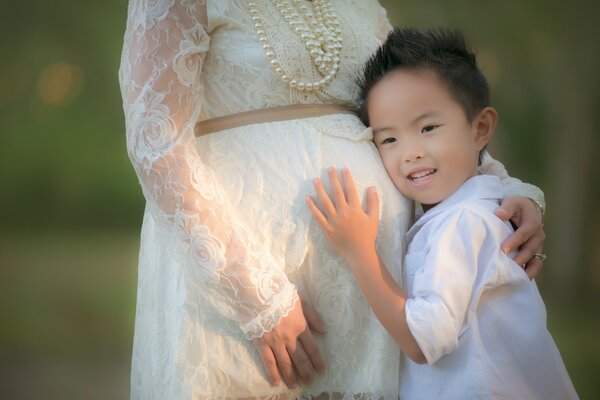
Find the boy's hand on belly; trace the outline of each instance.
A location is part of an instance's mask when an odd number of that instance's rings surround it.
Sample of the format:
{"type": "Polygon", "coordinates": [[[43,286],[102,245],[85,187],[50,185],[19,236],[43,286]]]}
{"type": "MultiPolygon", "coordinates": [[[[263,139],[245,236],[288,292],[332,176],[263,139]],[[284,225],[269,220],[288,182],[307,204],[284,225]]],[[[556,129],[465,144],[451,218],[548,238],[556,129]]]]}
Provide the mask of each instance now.
{"type": "Polygon", "coordinates": [[[318,177],[313,181],[317,197],[321,206],[320,210],[311,196],[307,198],[308,205],[315,219],[329,241],[338,253],[348,261],[358,257],[365,252],[374,250],[378,231],[379,219],[379,201],[375,187],[368,188],[366,211],[363,210],[352,176],[347,168],[342,168],[342,174],[345,190],[341,184],[336,169],[329,167],[328,172],[330,181],[331,199],[325,190],[322,182],[318,177]]]}

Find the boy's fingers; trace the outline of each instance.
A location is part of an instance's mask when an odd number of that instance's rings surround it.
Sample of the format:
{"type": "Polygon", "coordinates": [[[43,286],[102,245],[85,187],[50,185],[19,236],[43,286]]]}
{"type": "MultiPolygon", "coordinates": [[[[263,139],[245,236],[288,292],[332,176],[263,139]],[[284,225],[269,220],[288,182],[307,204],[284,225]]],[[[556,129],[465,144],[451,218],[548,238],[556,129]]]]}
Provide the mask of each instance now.
{"type": "Polygon", "coordinates": [[[313,182],[316,193],[320,203],[325,211],[324,216],[327,217],[335,215],[335,208],[329,197],[325,191],[321,179],[317,178],[313,182]]]}
{"type": "Polygon", "coordinates": [[[359,200],[357,192],[353,178],[348,168],[342,168],[342,174],[344,181],[346,193],[346,196],[348,200],[349,205],[355,207],[360,205],[360,200],[359,200]]]}
{"type": "Polygon", "coordinates": [[[378,194],[375,187],[369,187],[367,197],[367,214],[372,218],[379,218],[379,199],[378,194]]]}
{"type": "Polygon", "coordinates": [[[318,208],[315,203],[312,197],[308,196],[307,199],[307,203],[312,214],[315,219],[319,225],[324,229],[327,223],[327,219],[325,217],[318,208]]]}
{"type": "Polygon", "coordinates": [[[334,168],[328,168],[328,174],[330,182],[330,186],[333,199],[336,208],[340,208],[345,206],[347,204],[343,189],[339,180],[337,170],[334,168]]]}

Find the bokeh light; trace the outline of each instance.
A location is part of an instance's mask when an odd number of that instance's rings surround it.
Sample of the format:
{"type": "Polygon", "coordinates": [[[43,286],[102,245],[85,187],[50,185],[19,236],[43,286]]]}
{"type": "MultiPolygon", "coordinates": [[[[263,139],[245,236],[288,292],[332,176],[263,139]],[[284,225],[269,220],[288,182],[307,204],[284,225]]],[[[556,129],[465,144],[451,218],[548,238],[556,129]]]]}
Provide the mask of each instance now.
{"type": "Polygon", "coordinates": [[[37,90],[40,100],[47,105],[60,106],[74,101],[81,92],[83,84],[83,73],[80,67],[63,61],[60,61],[46,66],[41,73],[38,81],[37,90]]]}

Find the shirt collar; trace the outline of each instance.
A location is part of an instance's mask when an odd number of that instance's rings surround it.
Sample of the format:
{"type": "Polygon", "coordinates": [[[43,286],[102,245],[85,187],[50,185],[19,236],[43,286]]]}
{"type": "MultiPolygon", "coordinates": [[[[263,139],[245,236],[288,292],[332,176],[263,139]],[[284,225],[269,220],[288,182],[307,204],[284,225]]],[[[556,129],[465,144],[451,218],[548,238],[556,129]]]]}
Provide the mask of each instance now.
{"type": "Polygon", "coordinates": [[[469,179],[459,187],[460,188],[447,198],[435,206],[424,213],[420,210],[417,216],[417,220],[407,233],[407,239],[410,241],[423,225],[433,218],[459,203],[469,200],[478,199],[483,199],[497,201],[501,200],[503,197],[502,185],[499,177],[492,175],[478,175],[469,179]]]}

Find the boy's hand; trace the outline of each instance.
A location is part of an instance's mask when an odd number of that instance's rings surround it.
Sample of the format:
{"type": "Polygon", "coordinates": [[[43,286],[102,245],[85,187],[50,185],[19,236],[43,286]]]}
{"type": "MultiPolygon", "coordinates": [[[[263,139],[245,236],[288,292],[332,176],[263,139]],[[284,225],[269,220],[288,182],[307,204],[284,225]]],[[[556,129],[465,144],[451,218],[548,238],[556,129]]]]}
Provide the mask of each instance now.
{"type": "Polygon", "coordinates": [[[332,196],[331,200],[324,188],[322,182],[318,177],[314,181],[314,185],[318,199],[323,209],[322,213],[310,195],[307,199],[308,205],[315,219],[332,245],[338,253],[348,261],[355,258],[363,252],[374,249],[377,236],[379,221],[379,201],[375,187],[369,187],[367,198],[367,212],[363,211],[351,174],[347,168],[341,169],[345,188],[345,192],[338,178],[337,171],[333,168],[328,168],[332,196]]]}

